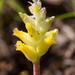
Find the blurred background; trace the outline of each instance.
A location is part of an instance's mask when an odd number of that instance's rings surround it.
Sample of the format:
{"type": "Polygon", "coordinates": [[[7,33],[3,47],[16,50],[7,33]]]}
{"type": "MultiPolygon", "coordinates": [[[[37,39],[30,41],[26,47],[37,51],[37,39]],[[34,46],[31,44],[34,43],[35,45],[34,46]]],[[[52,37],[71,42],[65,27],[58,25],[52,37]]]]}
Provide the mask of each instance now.
{"type": "MultiPolygon", "coordinates": [[[[55,20],[54,20],[53,24],[50,29],[58,28],[59,29],[59,33],[56,39],[57,44],[52,46],[46,54],[41,59],[41,63],[40,61],[41,67],[41,75],[75,75],[75,0],[42,0],[43,5],[41,6],[46,7],[48,17],[52,16],[56,16],[55,20]]],[[[26,59],[22,53],[21,52],[17,52],[16,49],[15,45],[17,40],[19,40],[18,38],[13,36],[13,30],[16,26],[17,27],[21,30],[26,31],[25,26],[25,25],[20,17],[19,18],[18,12],[22,12],[25,13],[30,14],[28,7],[30,4],[27,2],[32,0],[0,0],[0,75],[23,75],[24,72],[25,74],[26,75],[32,75],[33,70],[32,67],[32,63],[26,59]]]]}

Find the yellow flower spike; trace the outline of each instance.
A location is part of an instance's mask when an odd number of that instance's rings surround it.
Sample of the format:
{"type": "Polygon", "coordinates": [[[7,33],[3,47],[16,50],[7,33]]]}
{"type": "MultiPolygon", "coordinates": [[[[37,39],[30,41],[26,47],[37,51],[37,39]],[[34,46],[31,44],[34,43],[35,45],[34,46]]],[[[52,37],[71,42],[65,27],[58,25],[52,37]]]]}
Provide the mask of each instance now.
{"type": "Polygon", "coordinates": [[[21,42],[22,41],[18,41],[16,45],[17,49],[18,50],[22,52],[27,58],[29,60],[33,62],[33,63],[38,61],[41,57],[42,56],[47,52],[49,47],[54,44],[56,43],[55,40],[57,33],[58,35],[58,31],[57,29],[49,31],[47,30],[49,30],[52,23],[55,17],[53,16],[49,18],[46,18],[46,9],[41,7],[42,6],[40,1],[38,0],[33,0],[33,3],[29,3],[32,5],[28,7],[30,8],[29,9],[32,15],[30,16],[24,13],[19,13],[20,16],[24,22],[27,30],[28,31],[27,33],[22,31],[19,31],[16,27],[14,30],[14,34],[12,34],[16,36],[21,40],[23,41],[21,42]]]}
{"type": "Polygon", "coordinates": [[[17,41],[17,42],[16,46],[18,51],[20,51],[26,56],[28,60],[32,61],[33,63],[37,61],[39,58],[36,52],[34,47],[30,46],[25,44],[20,41],[17,41]]]}

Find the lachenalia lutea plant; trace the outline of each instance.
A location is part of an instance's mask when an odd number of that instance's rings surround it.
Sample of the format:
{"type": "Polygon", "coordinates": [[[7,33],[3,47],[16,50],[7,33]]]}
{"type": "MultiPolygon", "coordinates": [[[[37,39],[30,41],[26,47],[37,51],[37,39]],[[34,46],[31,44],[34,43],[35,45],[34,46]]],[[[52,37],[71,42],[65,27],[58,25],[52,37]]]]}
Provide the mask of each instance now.
{"type": "Polygon", "coordinates": [[[13,35],[16,36],[21,39],[21,41],[17,41],[16,46],[16,50],[20,51],[25,55],[27,59],[33,63],[33,74],[36,75],[40,75],[40,58],[48,51],[49,47],[56,43],[55,40],[56,36],[58,32],[58,29],[51,30],[49,31],[51,25],[55,17],[54,16],[47,18],[46,17],[46,9],[44,6],[42,9],[42,6],[41,1],[37,0],[33,0],[33,3],[30,2],[31,6],[30,4],[29,9],[32,15],[30,15],[30,16],[25,13],[21,13],[21,11],[19,14],[21,18],[25,24],[27,31],[28,32],[25,32],[21,31],[16,28],[15,28],[13,32],[14,32],[13,35]]]}

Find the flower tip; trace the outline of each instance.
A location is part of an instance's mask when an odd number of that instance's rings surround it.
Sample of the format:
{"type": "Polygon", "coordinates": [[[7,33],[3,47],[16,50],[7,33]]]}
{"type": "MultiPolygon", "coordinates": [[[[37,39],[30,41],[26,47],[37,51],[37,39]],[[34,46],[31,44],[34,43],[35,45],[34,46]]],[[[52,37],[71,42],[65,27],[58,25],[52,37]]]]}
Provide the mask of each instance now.
{"type": "Polygon", "coordinates": [[[15,44],[16,48],[17,52],[18,51],[22,50],[23,46],[23,43],[21,41],[17,41],[16,46],[15,44]]]}
{"type": "Polygon", "coordinates": [[[19,17],[22,17],[23,13],[21,12],[17,13],[21,16],[19,17]]]}
{"type": "Polygon", "coordinates": [[[55,29],[54,32],[55,35],[59,34],[58,33],[58,29],[55,29]]]}
{"type": "Polygon", "coordinates": [[[58,33],[58,29],[53,30],[58,33]]]}
{"type": "Polygon", "coordinates": [[[16,36],[17,33],[18,35],[18,29],[16,27],[13,31],[13,35],[16,36]]]}
{"type": "Polygon", "coordinates": [[[55,19],[55,16],[52,16],[51,19],[55,19]]]}
{"type": "Polygon", "coordinates": [[[13,31],[13,35],[15,35],[15,33],[17,30],[17,29],[16,27],[13,31]]]}
{"type": "Polygon", "coordinates": [[[19,12],[19,15],[23,13],[21,12],[19,12]]]}

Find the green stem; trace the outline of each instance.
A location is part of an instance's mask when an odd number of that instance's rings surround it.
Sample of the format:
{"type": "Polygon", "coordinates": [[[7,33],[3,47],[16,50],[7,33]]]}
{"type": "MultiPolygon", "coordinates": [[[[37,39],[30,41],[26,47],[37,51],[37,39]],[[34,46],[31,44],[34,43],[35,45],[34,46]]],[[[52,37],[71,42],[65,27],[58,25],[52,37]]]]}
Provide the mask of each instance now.
{"type": "Polygon", "coordinates": [[[33,75],[40,75],[40,62],[35,62],[37,63],[33,63],[33,75]]]}

